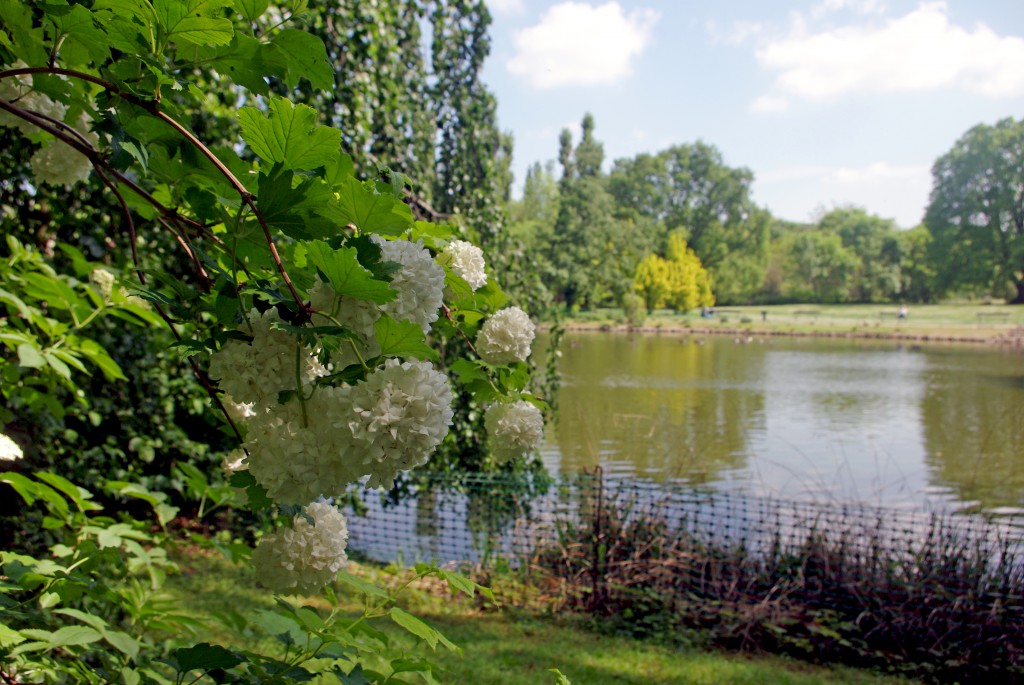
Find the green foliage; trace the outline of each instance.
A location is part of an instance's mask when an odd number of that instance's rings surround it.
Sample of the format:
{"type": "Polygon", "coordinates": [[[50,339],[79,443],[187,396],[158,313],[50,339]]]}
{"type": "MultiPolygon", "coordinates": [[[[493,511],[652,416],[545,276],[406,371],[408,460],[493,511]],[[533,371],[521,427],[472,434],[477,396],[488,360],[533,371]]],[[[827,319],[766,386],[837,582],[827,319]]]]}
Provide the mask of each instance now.
{"type": "MultiPolygon", "coordinates": [[[[179,571],[166,552],[174,545],[165,532],[152,532],[145,521],[105,516],[91,493],[52,473],[41,472],[32,477],[11,473],[0,477],[30,507],[25,514],[39,513],[50,538],[46,555],[35,556],[7,551],[0,553],[0,563],[7,581],[0,589],[0,654],[2,673],[29,682],[110,682],[113,676],[131,683],[215,682],[220,683],[305,682],[318,674],[333,676],[332,682],[383,683],[400,673],[418,675],[422,682],[433,683],[441,667],[423,653],[394,650],[386,634],[374,626],[384,620],[400,627],[433,652],[439,647],[458,652],[458,648],[442,633],[395,604],[403,590],[425,578],[435,577],[457,593],[493,597],[489,590],[454,571],[418,564],[398,588],[385,589],[343,571],[327,595],[330,611],[277,598],[275,608],[201,616],[185,613],[163,592],[167,574],[179,571]],[[277,646],[259,651],[227,647],[203,642],[185,647],[180,643],[193,637],[211,621],[221,624],[224,630],[243,634],[266,633],[277,646]],[[358,597],[363,610],[354,616],[340,608],[339,593],[358,597]]],[[[162,524],[175,515],[160,495],[135,486],[111,482],[109,491],[150,502],[162,524]]],[[[188,475],[199,496],[211,495],[194,470],[188,475]]]]}
{"type": "Polygon", "coordinates": [[[933,187],[924,222],[933,238],[929,254],[937,269],[937,286],[942,294],[961,290],[986,292],[998,296],[1008,293],[1008,299],[1019,304],[1024,303],[1024,169],[1024,122],[1008,118],[991,125],[980,124],[968,131],[933,165],[933,187]]]}
{"type": "Polygon", "coordinates": [[[712,292],[710,276],[692,249],[688,247],[681,233],[677,232],[670,236],[666,258],[651,254],[639,264],[634,280],[634,288],[646,304],[648,312],[667,306],[679,312],[688,311],[698,306],[713,306],[715,302],[712,292]]]}
{"type": "MultiPolygon", "coordinates": [[[[2,276],[3,422],[52,416],[54,425],[36,434],[41,452],[62,437],[75,444],[79,436],[61,407],[69,396],[86,405],[103,395],[80,377],[96,368],[92,380],[134,398],[153,390],[106,351],[115,341],[137,346],[140,337],[100,327],[115,316],[146,326],[164,325],[175,339],[162,359],[186,361],[220,408],[224,406],[204,370],[209,355],[250,338],[252,316],[274,309],[274,330],[294,336],[296,359],[311,351],[328,370],[341,349],[355,348],[358,362],[276,396],[306,412],[307,392],[353,384],[390,358],[415,359],[465,356],[482,321],[507,300],[493,280],[476,292],[449,269],[445,318],[430,340],[419,323],[381,316],[374,327],[375,357],[359,358],[356,331],[344,324],[314,325],[310,293],[319,278],[347,298],[377,305],[395,298],[391,283],[397,265],[384,261],[370,234],[419,239],[435,254],[459,234],[460,228],[417,221],[408,204],[406,176],[386,169],[367,182],[356,178],[354,161],[343,153],[344,131],[319,124],[316,109],[270,94],[331,86],[328,45],[289,23],[307,16],[305,0],[274,8],[258,0],[98,0],[89,6],[39,2],[0,5],[0,123],[26,135],[10,137],[14,175],[3,183],[57,202],[66,195],[45,186],[72,186],[89,173],[107,191],[98,233],[116,228],[125,236],[138,286],[129,294],[113,281],[123,262],[102,249],[103,267],[63,243],[61,263],[10,237],[10,258],[2,276]]],[[[15,657],[18,676],[47,681],[108,682],[115,673],[127,682],[300,682],[322,673],[342,682],[383,682],[408,673],[434,683],[432,661],[396,652],[370,621],[388,619],[431,647],[456,648],[441,633],[395,605],[393,593],[347,581],[366,597],[364,614],[351,621],[335,609],[328,616],[279,600],[279,611],[254,619],[285,646],[281,658],[206,644],[180,646],[175,640],[188,638],[188,619],[150,606],[166,571],[167,527],[178,511],[167,495],[126,479],[106,482],[106,499],[127,499],[121,520],[94,515],[103,506],[86,490],[50,473],[32,479],[14,472],[2,478],[21,496],[26,524],[37,502],[46,509],[20,543],[46,546],[53,560],[4,551],[4,657],[15,657]],[[144,505],[152,508],[159,533],[133,515],[144,505]],[[61,625],[69,617],[85,625],[61,625]]],[[[460,79],[437,85],[454,114],[443,129],[440,160],[445,198],[493,232],[501,227],[496,204],[501,165],[470,175],[470,163],[511,147],[507,139],[490,148],[494,102],[476,79],[486,52],[487,9],[480,3],[441,3],[434,11],[436,51],[460,79]]],[[[203,445],[243,441],[243,427],[210,425],[200,402],[185,422],[174,400],[165,411],[166,424],[124,440],[104,426],[96,466],[118,476],[118,456],[128,451],[141,462],[163,461],[161,439],[185,447],[192,436],[158,434],[191,423],[207,430],[203,445]]],[[[230,505],[236,490],[207,477],[204,448],[184,457],[173,473],[183,497],[197,497],[199,516],[230,505]]],[[[520,363],[503,367],[481,366],[474,381],[486,380],[487,393],[466,389],[464,404],[527,396],[528,367],[520,363]]],[[[410,582],[431,574],[471,594],[480,587],[448,571],[419,566],[410,582]]],[[[255,481],[241,484],[255,510],[272,504],[255,481]]],[[[411,3],[405,26],[415,27],[424,14],[411,3]]],[[[3,213],[6,220],[34,206],[30,199],[3,213]]],[[[97,428],[112,416],[91,410],[87,420],[97,428]]],[[[159,377],[154,390],[169,394],[175,384],[159,377]]],[[[245,557],[248,551],[232,543],[230,554],[245,557]]],[[[290,520],[294,508],[278,509],[290,520]]]]}
{"type": "Polygon", "coordinates": [[[701,142],[673,146],[655,155],[641,154],[632,159],[617,160],[608,179],[608,190],[615,199],[618,215],[626,217],[645,218],[658,223],[660,239],[665,244],[673,230],[683,230],[685,239],[720,286],[726,288],[735,301],[749,297],[753,292],[751,285],[759,284],[765,265],[768,240],[768,214],[754,205],[750,195],[753,175],[748,169],[728,167],[716,147],[701,142]]]}
{"type": "Polygon", "coordinates": [[[900,250],[897,229],[893,221],[870,215],[862,208],[847,207],[834,209],[822,216],[817,225],[822,232],[838,235],[844,248],[850,251],[859,261],[851,278],[847,299],[857,302],[880,302],[891,301],[901,296],[900,283],[900,250]]]}
{"type": "Polygon", "coordinates": [[[89,337],[86,329],[99,317],[114,316],[138,325],[153,322],[154,315],[115,287],[115,276],[98,264],[89,263],[80,252],[65,246],[78,271],[76,277],[60,274],[35,250],[9,235],[0,276],[0,304],[3,314],[0,335],[3,353],[0,357],[0,391],[8,408],[0,406],[0,425],[10,422],[16,410],[47,411],[59,419],[65,414],[64,406],[47,390],[58,383],[76,394],[80,402],[85,402],[73,377],[73,371],[86,372],[88,365],[109,380],[124,380],[125,376],[118,365],[97,341],[89,337]]]}

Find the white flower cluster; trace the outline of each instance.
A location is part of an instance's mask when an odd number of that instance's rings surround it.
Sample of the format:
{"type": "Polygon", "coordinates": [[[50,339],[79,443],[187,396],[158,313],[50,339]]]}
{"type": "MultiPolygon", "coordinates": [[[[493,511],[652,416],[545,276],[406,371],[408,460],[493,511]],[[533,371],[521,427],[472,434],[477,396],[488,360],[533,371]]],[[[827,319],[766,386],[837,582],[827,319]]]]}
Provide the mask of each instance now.
{"type": "Polygon", "coordinates": [[[357,447],[370,476],[367,486],[391,488],[397,472],[424,464],[433,450],[444,439],[453,416],[451,387],[446,376],[434,370],[428,362],[403,362],[390,358],[383,367],[352,388],[351,396],[353,416],[349,423],[353,437],[359,442],[357,447]]]}
{"type": "Polygon", "coordinates": [[[516,306],[498,311],[483,324],[476,341],[476,349],[481,358],[489,364],[500,365],[526,360],[530,354],[535,334],[535,327],[525,312],[516,306]]]}
{"type": "MultiPolygon", "coordinates": [[[[68,186],[86,179],[93,167],[88,158],[61,141],[51,140],[32,155],[30,163],[34,175],[40,182],[68,186]]],[[[66,106],[31,88],[30,77],[0,79],[0,98],[16,104],[23,109],[62,122],[67,112],[66,106]]],[[[27,135],[38,131],[37,127],[23,119],[5,111],[0,111],[0,125],[12,127],[27,135]]],[[[89,130],[89,120],[83,113],[73,126],[94,149],[99,143],[99,137],[89,130]]],[[[25,62],[17,61],[12,68],[26,68],[25,62]]]]}
{"type": "Polygon", "coordinates": [[[21,447],[6,434],[0,433],[0,461],[17,461],[22,459],[24,455],[21,447]]]}
{"type": "MultiPolygon", "coordinates": [[[[26,110],[43,115],[52,119],[63,120],[67,110],[63,104],[53,100],[44,94],[32,89],[31,76],[22,76],[0,80],[0,98],[9,101],[26,110]]],[[[24,134],[39,132],[36,127],[23,119],[5,111],[0,111],[0,125],[16,128],[24,134]]],[[[19,60],[9,67],[15,69],[27,68],[27,64],[19,60]]]]}
{"type": "MultiPolygon", "coordinates": [[[[380,346],[376,339],[374,326],[381,316],[381,309],[372,301],[345,296],[338,296],[328,283],[318,280],[309,292],[311,306],[316,311],[319,325],[325,325],[324,318],[328,319],[327,324],[341,325],[350,328],[359,336],[362,349],[360,353],[364,359],[376,356],[380,353],[380,346]]],[[[348,346],[344,346],[332,356],[332,362],[335,369],[341,369],[360,361],[355,352],[348,346]]]]}
{"type": "Polygon", "coordinates": [[[116,280],[114,274],[103,268],[94,268],[89,275],[89,280],[97,286],[103,299],[107,304],[111,303],[113,290],[116,280]]]}
{"type": "Polygon", "coordinates": [[[455,274],[464,279],[473,291],[475,291],[486,284],[487,280],[485,269],[485,262],[482,250],[478,247],[466,241],[456,240],[449,243],[441,254],[442,260],[452,269],[455,274]]]}
{"type": "Polygon", "coordinates": [[[369,475],[368,487],[391,487],[398,472],[425,463],[433,450],[444,438],[452,419],[452,392],[446,376],[434,370],[428,362],[404,362],[391,359],[357,385],[320,388],[306,402],[291,401],[256,416],[250,421],[245,446],[249,453],[248,466],[253,476],[276,502],[300,505],[320,497],[338,495],[349,484],[369,475]]]}
{"type": "Polygon", "coordinates": [[[251,343],[234,340],[228,341],[222,349],[212,355],[209,370],[210,378],[220,381],[220,387],[233,398],[234,403],[253,404],[257,410],[275,404],[281,391],[296,390],[296,353],[303,355],[302,377],[304,383],[328,373],[308,349],[297,350],[297,339],[287,332],[271,328],[272,323],[282,321],[276,311],[272,308],[261,314],[253,308],[248,315],[251,331],[242,326],[240,330],[251,333],[253,337],[251,343]]]}
{"type": "MultiPolygon", "coordinates": [[[[54,185],[69,186],[87,179],[93,167],[91,161],[84,155],[60,140],[53,140],[34,154],[30,160],[32,171],[37,180],[54,185]]],[[[94,149],[100,140],[95,133],[88,130],[88,120],[83,114],[74,127],[94,149]]]]}
{"type": "Polygon", "coordinates": [[[442,304],[444,281],[444,269],[436,263],[428,250],[419,243],[402,240],[388,241],[376,235],[372,239],[380,246],[383,260],[399,263],[403,266],[393,275],[390,286],[399,292],[395,299],[383,305],[382,310],[398,321],[407,320],[419,324],[425,334],[429,332],[431,323],[437,320],[439,310],[442,304]]]}
{"type": "Polygon", "coordinates": [[[499,462],[504,462],[527,455],[540,447],[543,436],[543,418],[539,409],[527,401],[520,400],[510,403],[494,403],[485,412],[484,421],[491,453],[499,462]]]}
{"type": "Polygon", "coordinates": [[[292,528],[265,536],[255,550],[252,556],[258,582],[273,591],[282,594],[292,592],[307,593],[316,591],[332,581],[348,562],[345,550],[348,538],[347,524],[344,516],[332,505],[324,501],[318,501],[304,508],[306,516],[299,515],[294,518],[292,528]]]}

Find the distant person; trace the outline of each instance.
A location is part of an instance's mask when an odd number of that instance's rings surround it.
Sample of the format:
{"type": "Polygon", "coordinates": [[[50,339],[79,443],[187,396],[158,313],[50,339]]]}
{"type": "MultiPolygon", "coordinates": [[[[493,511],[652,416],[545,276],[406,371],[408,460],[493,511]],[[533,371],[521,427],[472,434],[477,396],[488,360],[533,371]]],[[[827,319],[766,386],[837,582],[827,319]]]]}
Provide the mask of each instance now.
{"type": "Polygon", "coordinates": [[[907,319],[909,312],[907,307],[905,304],[901,304],[898,313],[898,319],[907,319]]]}

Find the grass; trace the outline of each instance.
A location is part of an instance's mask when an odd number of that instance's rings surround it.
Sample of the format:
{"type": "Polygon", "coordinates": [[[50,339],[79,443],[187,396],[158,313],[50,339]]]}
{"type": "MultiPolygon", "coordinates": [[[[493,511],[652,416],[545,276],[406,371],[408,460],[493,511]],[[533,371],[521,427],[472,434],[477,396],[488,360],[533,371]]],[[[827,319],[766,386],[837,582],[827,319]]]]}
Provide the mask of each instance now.
{"type": "MultiPolygon", "coordinates": [[[[641,327],[645,330],[687,330],[711,333],[718,332],[760,334],[810,334],[863,337],[888,336],[941,340],[986,341],[1007,333],[1024,324],[1024,307],[1001,304],[958,303],[910,306],[907,319],[897,318],[898,305],[882,304],[731,306],[718,307],[713,318],[701,318],[699,310],[682,314],[666,310],[658,310],[649,315],[641,327]]],[[[567,326],[585,328],[616,327],[625,323],[621,309],[599,309],[575,314],[566,321],[567,326]]]]}
{"type": "MultiPolygon", "coordinates": [[[[417,587],[403,597],[403,607],[428,621],[463,649],[463,656],[439,652],[435,657],[448,669],[442,682],[504,685],[554,683],[556,678],[547,669],[558,668],[576,685],[645,684],[701,685],[714,683],[804,685],[905,685],[911,681],[848,668],[825,668],[777,657],[750,657],[732,654],[680,649],[648,641],[601,634],[587,628],[586,619],[572,615],[552,616],[534,608],[497,607],[469,599],[457,599],[435,586],[417,587]]],[[[249,572],[218,557],[193,552],[180,560],[184,573],[169,580],[167,589],[183,609],[201,618],[220,612],[236,611],[243,614],[274,605],[271,596],[253,585],[249,572]]],[[[207,619],[208,633],[199,638],[246,649],[267,649],[276,644],[271,638],[243,634],[207,619]]],[[[368,580],[394,584],[400,571],[354,563],[350,571],[368,580]]],[[[407,634],[386,624],[378,625],[399,645],[415,648],[407,634]]],[[[356,612],[355,600],[342,599],[356,612]]]]}

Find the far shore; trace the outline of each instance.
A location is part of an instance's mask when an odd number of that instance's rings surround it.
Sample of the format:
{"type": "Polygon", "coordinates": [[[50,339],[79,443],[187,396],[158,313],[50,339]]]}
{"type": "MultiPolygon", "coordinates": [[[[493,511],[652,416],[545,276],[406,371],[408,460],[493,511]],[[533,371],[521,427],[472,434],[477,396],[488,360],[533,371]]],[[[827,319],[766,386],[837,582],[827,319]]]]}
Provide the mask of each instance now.
{"type": "Polygon", "coordinates": [[[915,343],[951,343],[982,344],[1024,349],[1024,306],[960,303],[952,304],[915,306],[902,319],[894,305],[793,305],[721,307],[708,317],[702,317],[699,311],[682,314],[659,309],[638,325],[627,324],[621,310],[607,309],[580,312],[563,320],[564,330],[699,336],[730,336],[741,342],[752,342],[755,338],[780,336],[903,341],[915,343]]]}

